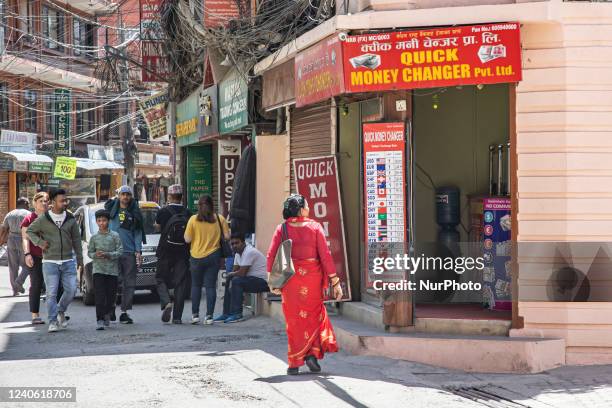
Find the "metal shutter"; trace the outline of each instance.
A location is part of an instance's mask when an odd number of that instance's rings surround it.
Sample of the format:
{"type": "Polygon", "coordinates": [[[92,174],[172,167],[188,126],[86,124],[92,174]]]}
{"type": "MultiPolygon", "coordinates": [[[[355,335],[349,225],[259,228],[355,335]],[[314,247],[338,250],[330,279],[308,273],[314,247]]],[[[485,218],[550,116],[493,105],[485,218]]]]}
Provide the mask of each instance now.
{"type": "Polygon", "coordinates": [[[290,119],[290,157],[291,161],[290,166],[291,171],[290,178],[290,186],[292,194],[296,191],[294,177],[293,160],[299,158],[304,158],[331,155],[331,101],[326,102],[308,107],[292,109],[290,119]]]}

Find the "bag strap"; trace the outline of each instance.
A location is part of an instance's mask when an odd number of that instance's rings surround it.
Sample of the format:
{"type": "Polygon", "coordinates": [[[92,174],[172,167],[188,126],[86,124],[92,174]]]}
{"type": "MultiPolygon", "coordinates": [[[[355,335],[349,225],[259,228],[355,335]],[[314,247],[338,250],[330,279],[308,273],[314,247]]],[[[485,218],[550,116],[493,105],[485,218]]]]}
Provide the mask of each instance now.
{"type": "Polygon", "coordinates": [[[289,239],[288,235],[287,224],[285,221],[282,225],[282,235],[283,239],[282,240],[283,242],[289,239]]]}
{"type": "Polygon", "coordinates": [[[216,216],[220,230],[220,241],[223,241],[224,239],[224,233],[220,220],[219,215],[217,212],[216,216]]]}

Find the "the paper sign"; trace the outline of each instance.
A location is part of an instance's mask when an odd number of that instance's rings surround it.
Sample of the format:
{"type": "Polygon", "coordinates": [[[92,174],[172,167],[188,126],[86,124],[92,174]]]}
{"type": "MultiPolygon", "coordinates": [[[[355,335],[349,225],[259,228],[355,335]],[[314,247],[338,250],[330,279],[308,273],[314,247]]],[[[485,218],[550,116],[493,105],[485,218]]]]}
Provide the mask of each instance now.
{"type": "Polygon", "coordinates": [[[471,26],[436,28],[412,31],[391,32],[348,36],[343,43],[343,58],[345,87],[347,92],[370,92],[400,89],[430,88],[451,86],[502,83],[513,83],[521,80],[521,53],[519,24],[514,22],[471,26]]]}
{"type": "Polygon", "coordinates": [[[77,161],[75,158],[67,157],[60,157],[62,156],[56,158],[55,166],[53,176],[55,178],[68,179],[70,180],[75,179],[77,166],[77,161]]]}
{"type": "Polygon", "coordinates": [[[187,181],[187,204],[189,209],[195,213],[198,211],[198,200],[203,195],[212,195],[212,186],[213,182],[212,171],[212,145],[198,145],[187,147],[187,181]]]}
{"type": "MultiPolygon", "coordinates": [[[[342,300],[347,301],[351,299],[345,238],[336,159],[334,155],[304,159],[294,159],[293,164],[297,191],[305,197],[309,205],[311,218],[319,222],[323,227],[334,262],[337,275],[340,279],[344,295],[342,300]]],[[[330,294],[326,293],[326,300],[330,300],[330,294]]]]}
{"type": "MultiPolygon", "coordinates": [[[[404,244],[407,238],[405,194],[405,123],[369,123],[363,124],[364,182],[365,212],[366,260],[368,267],[365,279],[366,287],[371,287],[373,274],[371,270],[373,257],[393,257],[404,252],[404,244]]],[[[390,280],[396,279],[401,280],[402,276],[393,271],[387,271],[383,278],[390,280]]]]}

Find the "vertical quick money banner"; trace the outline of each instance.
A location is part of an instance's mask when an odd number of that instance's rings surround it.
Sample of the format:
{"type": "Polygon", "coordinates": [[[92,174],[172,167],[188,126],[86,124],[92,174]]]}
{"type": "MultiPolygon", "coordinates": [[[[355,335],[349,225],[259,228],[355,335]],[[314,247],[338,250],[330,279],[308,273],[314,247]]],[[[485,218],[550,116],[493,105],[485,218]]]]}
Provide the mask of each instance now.
{"type": "MultiPolygon", "coordinates": [[[[334,262],[337,274],[340,279],[344,295],[342,300],[347,301],[351,299],[345,238],[343,220],[341,198],[338,177],[337,165],[335,156],[324,156],[315,158],[297,159],[293,161],[294,170],[297,192],[305,197],[309,205],[310,211],[310,217],[320,223],[323,227],[334,262]]],[[[330,293],[326,293],[326,300],[330,299],[330,293]]]]}

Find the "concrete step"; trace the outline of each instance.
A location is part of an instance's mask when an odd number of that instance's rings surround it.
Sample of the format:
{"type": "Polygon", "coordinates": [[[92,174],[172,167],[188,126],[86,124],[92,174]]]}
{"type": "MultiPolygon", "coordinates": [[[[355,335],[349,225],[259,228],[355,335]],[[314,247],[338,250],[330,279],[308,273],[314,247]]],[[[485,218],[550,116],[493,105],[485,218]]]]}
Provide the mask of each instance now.
{"type": "MultiPolygon", "coordinates": [[[[352,317],[358,310],[363,311],[359,322],[348,319],[345,313],[348,302],[342,305],[343,316],[331,316],[332,321],[341,349],[352,354],[384,357],[410,361],[469,372],[498,373],[537,373],[565,365],[565,340],[518,337],[511,337],[476,335],[409,332],[410,333],[391,333],[373,325],[361,321],[372,322],[366,309],[371,306],[358,305],[350,308],[352,317]]],[[[263,313],[280,321],[284,321],[280,302],[264,301],[263,313]]]]}
{"type": "Polygon", "coordinates": [[[424,333],[466,335],[499,336],[508,337],[511,326],[511,321],[505,320],[485,320],[463,319],[429,318],[415,318],[415,331],[424,333]]]}
{"type": "MultiPolygon", "coordinates": [[[[424,318],[416,317],[414,327],[407,328],[402,331],[441,334],[468,335],[499,336],[508,337],[511,326],[511,321],[507,320],[460,319],[454,318],[443,318],[439,317],[431,318],[424,318]]],[[[383,322],[383,311],[381,307],[377,307],[363,302],[347,302],[341,304],[340,314],[344,317],[353,321],[362,323],[381,330],[385,329],[383,322]]]]}
{"type": "Polygon", "coordinates": [[[490,373],[536,373],[565,365],[565,341],[561,339],[544,339],[473,335],[450,335],[427,333],[387,333],[341,317],[333,317],[332,321],[340,345],[342,349],[353,354],[385,357],[410,361],[464,371],[490,373]]]}

